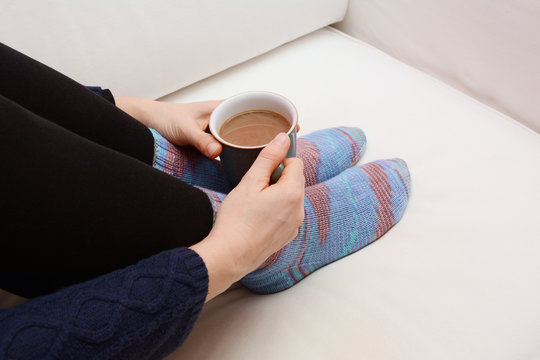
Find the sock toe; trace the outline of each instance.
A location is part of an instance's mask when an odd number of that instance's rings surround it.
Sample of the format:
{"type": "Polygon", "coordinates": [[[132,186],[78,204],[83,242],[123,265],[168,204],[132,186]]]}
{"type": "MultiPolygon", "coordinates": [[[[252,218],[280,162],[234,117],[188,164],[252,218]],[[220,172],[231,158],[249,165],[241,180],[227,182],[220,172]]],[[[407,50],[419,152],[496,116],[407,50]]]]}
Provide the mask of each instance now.
{"type": "MultiPolygon", "coordinates": [[[[392,159],[378,160],[361,167],[366,174],[370,177],[370,182],[373,193],[379,204],[379,210],[388,212],[391,216],[392,221],[390,227],[399,221],[403,214],[410,195],[411,187],[410,173],[407,165],[405,161],[398,158],[392,159]]],[[[387,228],[383,233],[388,230],[387,228]]]]}
{"type": "Polygon", "coordinates": [[[306,180],[306,186],[308,186],[325,181],[337,175],[343,171],[357,163],[364,151],[366,143],[366,139],[365,135],[361,129],[354,127],[337,127],[335,128],[325,129],[319,130],[299,138],[297,146],[297,156],[304,161],[304,173],[306,180]]]}
{"type": "Polygon", "coordinates": [[[365,150],[365,146],[367,141],[364,132],[360,128],[356,127],[339,127],[335,129],[342,133],[344,137],[349,140],[353,148],[351,154],[351,165],[356,164],[365,150]]]}

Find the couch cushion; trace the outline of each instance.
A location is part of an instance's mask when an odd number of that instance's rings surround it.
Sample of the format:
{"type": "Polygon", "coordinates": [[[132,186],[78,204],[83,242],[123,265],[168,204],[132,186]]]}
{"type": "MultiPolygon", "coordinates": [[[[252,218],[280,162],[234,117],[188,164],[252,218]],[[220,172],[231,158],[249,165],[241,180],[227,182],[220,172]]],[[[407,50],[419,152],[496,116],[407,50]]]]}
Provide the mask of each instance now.
{"type": "Polygon", "coordinates": [[[287,291],[267,296],[254,295],[242,287],[231,289],[206,305],[194,330],[186,342],[170,359],[489,359],[539,358],[538,337],[540,330],[540,224],[540,135],[512,119],[441,82],[387,55],[373,47],[327,27],[173,94],[164,99],[177,102],[226,97],[245,90],[267,90],[285,94],[299,107],[301,133],[338,125],[360,126],[367,135],[367,150],[360,163],[382,158],[401,157],[407,161],[412,175],[412,191],[409,204],[401,221],[382,238],[358,252],[319,270],[287,291]]]}
{"type": "Polygon", "coordinates": [[[540,1],[474,0],[463,1],[401,0],[350,0],[347,14],[343,22],[335,25],[341,30],[378,47],[397,58],[438,77],[448,83],[515,118],[540,133],[540,72],[538,68],[540,61],[540,1]]]}
{"type": "Polygon", "coordinates": [[[251,58],[324,26],[342,19],[347,7],[347,0],[296,0],[220,1],[210,0],[148,1],[144,0],[92,2],[62,0],[44,1],[35,0],[22,2],[14,1],[3,2],[0,14],[0,41],[47,64],[86,85],[101,85],[112,89],[118,95],[154,98],[165,95],[236,64],[251,58]]]}

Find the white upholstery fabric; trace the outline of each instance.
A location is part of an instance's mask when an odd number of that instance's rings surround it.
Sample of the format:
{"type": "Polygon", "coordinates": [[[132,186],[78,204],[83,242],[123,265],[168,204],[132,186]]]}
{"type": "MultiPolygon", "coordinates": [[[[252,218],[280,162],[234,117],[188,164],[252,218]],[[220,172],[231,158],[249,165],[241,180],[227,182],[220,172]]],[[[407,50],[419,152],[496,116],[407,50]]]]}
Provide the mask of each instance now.
{"type": "Polygon", "coordinates": [[[289,290],[269,296],[254,295],[243,288],[231,289],[206,305],[194,330],[186,342],[170,359],[379,359],[498,360],[540,358],[539,338],[540,334],[540,207],[540,135],[451,87],[391,57],[369,45],[327,28],[309,35],[166,97],[168,101],[187,101],[226,97],[245,90],[271,90],[289,97],[299,107],[301,134],[337,125],[360,126],[367,134],[368,146],[361,163],[383,158],[400,157],[407,161],[412,175],[412,194],[403,219],[381,239],[364,249],[316,272],[289,290]]]}
{"type": "Polygon", "coordinates": [[[78,81],[87,85],[102,85],[110,88],[118,95],[157,98],[267,51],[319,28],[342,19],[347,7],[347,0],[253,0],[218,1],[212,0],[119,0],[111,1],[31,0],[22,2],[2,0],[0,4],[0,41],[59,70],[78,81]]]}
{"type": "MultiPolygon", "coordinates": [[[[367,134],[368,146],[361,163],[383,158],[400,157],[406,160],[412,173],[412,195],[402,221],[381,239],[359,252],[319,270],[289,290],[269,296],[257,296],[238,286],[208,303],[188,340],[170,359],[440,359],[540,359],[540,265],[540,135],[507,116],[360,41],[327,27],[165,97],[169,101],[186,101],[226,97],[245,90],[270,90],[287,96],[299,107],[301,135],[318,129],[340,125],[360,126],[367,134]]],[[[60,70],[83,83],[109,86],[116,94],[156,98],[253,57],[329,23],[340,20],[345,12],[346,0],[172,1],[128,0],[88,2],[61,0],[4,1],[0,5],[0,40],[60,70]]],[[[537,3],[532,1],[494,2],[423,2],[351,0],[346,30],[369,41],[487,101],[538,130],[538,52],[537,3]],[[459,21],[459,13],[471,15],[472,21],[459,21]],[[467,5],[472,13],[460,11],[467,5]],[[363,23],[352,28],[351,21],[363,23]]]]}
{"type": "Polygon", "coordinates": [[[535,0],[462,0],[444,1],[422,0],[350,0],[346,17],[337,27],[343,31],[376,46],[399,59],[438,77],[463,91],[519,120],[536,131],[540,133],[540,2],[535,0]]]}

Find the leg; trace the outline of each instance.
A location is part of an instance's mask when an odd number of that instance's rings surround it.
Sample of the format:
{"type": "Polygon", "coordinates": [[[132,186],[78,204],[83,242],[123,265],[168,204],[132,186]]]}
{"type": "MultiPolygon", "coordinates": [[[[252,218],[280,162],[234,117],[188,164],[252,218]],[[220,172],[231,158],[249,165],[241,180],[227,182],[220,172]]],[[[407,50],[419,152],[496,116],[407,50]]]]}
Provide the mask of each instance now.
{"type": "Polygon", "coordinates": [[[0,94],[36,114],[76,134],[86,138],[94,142],[142,161],[148,164],[152,164],[153,156],[153,139],[149,129],[103,98],[89,90],[82,85],[43,64],[28,57],[0,43],[0,90],[0,94]]]}
{"type": "Polygon", "coordinates": [[[203,239],[211,229],[213,218],[211,203],[203,192],[126,155],[99,145],[73,133],[23,108],[14,102],[0,95],[0,158],[3,168],[0,178],[2,188],[6,190],[0,203],[0,288],[28,297],[45,294],[73,283],[77,283],[134,263],[153,254],[176,247],[189,246],[203,239]]]}

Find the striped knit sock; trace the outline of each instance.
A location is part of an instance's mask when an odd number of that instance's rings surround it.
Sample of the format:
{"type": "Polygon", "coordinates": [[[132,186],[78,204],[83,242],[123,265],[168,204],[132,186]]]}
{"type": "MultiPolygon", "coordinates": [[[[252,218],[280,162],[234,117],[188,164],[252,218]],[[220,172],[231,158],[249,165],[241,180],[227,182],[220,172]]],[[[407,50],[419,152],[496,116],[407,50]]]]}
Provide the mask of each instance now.
{"type": "Polygon", "coordinates": [[[365,148],[366,142],[366,137],[361,129],[353,127],[337,127],[327,129],[319,130],[299,138],[297,142],[297,156],[304,161],[304,174],[306,181],[306,187],[325,181],[332,178],[357,163],[365,148]]]}
{"type": "Polygon", "coordinates": [[[198,188],[204,192],[205,192],[209,199],[213,210],[214,221],[215,221],[215,217],[219,207],[227,195],[227,194],[211,190],[203,187],[197,186],[196,187],[198,188]]]}
{"type": "Polygon", "coordinates": [[[410,177],[405,161],[398,159],[374,161],[359,167],[354,167],[325,182],[306,188],[305,197],[305,219],[296,238],[290,243],[267,259],[259,268],[242,279],[242,283],[253,292],[264,294],[273,293],[289,288],[319,268],[354,252],[362,248],[380,237],[401,219],[408,200],[410,188],[410,177]]]}
{"type": "Polygon", "coordinates": [[[154,137],[154,156],[153,167],[194,186],[200,186],[212,190],[226,194],[232,189],[232,185],[227,180],[223,169],[220,162],[216,160],[208,158],[199,152],[196,148],[189,146],[175,146],[154,129],[150,129],[154,137]]]}
{"type": "MultiPolygon", "coordinates": [[[[365,136],[359,128],[344,127],[319,130],[299,138],[297,142],[297,156],[304,161],[304,173],[306,180],[306,186],[313,185],[333,177],[356,163],[364,150],[366,141],[365,136]]],[[[159,170],[178,178],[189,184],[202,187],[227,194],[232,188],[227,179],[219,161],[207,158],[192,147],[179,147],[172,144],[156,131],[151,129],[155,142],[155,153],[153,166],[159,170]]]]}

